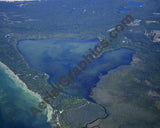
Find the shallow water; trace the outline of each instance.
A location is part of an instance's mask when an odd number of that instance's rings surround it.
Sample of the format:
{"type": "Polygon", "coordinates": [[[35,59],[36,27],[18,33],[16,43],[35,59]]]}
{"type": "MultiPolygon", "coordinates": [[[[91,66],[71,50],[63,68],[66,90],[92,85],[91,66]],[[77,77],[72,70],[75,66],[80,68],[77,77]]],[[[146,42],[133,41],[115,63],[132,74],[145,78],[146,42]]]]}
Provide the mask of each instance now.
{"type": "Polygon", "coordinates": [[[21,83],[14,78],[7,70],[4,66],[0,65],[0,108],[0,126],[3,128],[45,128],[50,128],[50,125],[46,122],[47,120],[46,115],[40,114],[38,115],[36,119],[34,119],[31,113],[30,108],[31,107],[36,107],[39,102],[40,102],[40,98],[39,98],[33,94],[24,90],[22,83],[21,83]]]}

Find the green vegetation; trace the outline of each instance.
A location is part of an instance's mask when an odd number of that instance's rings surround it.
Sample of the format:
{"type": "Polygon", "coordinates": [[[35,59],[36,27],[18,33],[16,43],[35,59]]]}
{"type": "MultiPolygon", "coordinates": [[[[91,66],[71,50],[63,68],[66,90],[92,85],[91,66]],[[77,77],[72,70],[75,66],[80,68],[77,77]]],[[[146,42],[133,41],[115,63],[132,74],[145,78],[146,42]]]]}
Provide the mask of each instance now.
{"type": "MultiPolygon", "coordinates": [[[[112,42],[106,50],[111,50],[116,48],[125,47],[136,50],[136,54],[133,56],[134,60],[130,66],[123,66],[109,73],[101,79],[100,83],[98,83],[97,87],[94,91],[93,97],[99,102],[105,105],[108,111],[111,112],[110,118],[102,121],[101,126],[108,127],[139,128],[136,126],[150,127],[159,128],[159,117],[154,115],[160,115],[160,98],[148,94],[149,90],[153,90],[158,94],[160,94],[159,90],[160,86],[160,65],[159,58],[160,47],[159,43],[154,43],[144,35],[145,30],[150,31],[154,29],[159,29],[160,24],[146,24],[144,19],[151,20],[158,20],[160,19],[150,13],[158,10],[155,2],[148,3],[155,8],[147,9],[142,12],[141,9],[134,9],[131,7],[128,9],[133,9],[132,13],[135,12],[133,16],[141,18],[142,22],[140,26],[133,27],[129,27],[122,33],[120,33],[118,38],[112,42]],[[123,43],[124,37],[126,37],[132,41],[123,43]],[[138,121],[142,121],[142,123],[137,123],[138,121]],[[141,11],[141,16],[138,15],[141,11]],[[145,15],[149,13],[149,16],[145,15]]],[[[123,18],[119,15],[111,16],[110,12],[106,15],[107,16],[106,24],[100,22],[95,25],[87,27],[87,24],[81,25],[73,25],[67,17],[63,18],[68,19],[67,23],[62,18],[60,23],[55,20],[55,17],[61,18],[57,13],[52,15],[51,11],[45,10],[45,8],[40,9],[38,4],[34,4],[29,5],[24,8],[20,8],[16,3],[12,3],[8,6],[3,3],[0,10],[0,60],[19,76],[20,79],[26,83],[29,89],[44,96],[46,95],[46,91],[53,88],[47,83],[48,76],[41,72],[30,68],[27,64],[22,56],[18,51],[16,47],[17,41],[25,39],[37,39],[60,38],[75,38],[80,39],[85,38],[90,39],[99,37],[108,39],[108,35],[106,33],[106,29],[109,29],[117,24],[123,18]],[[6,38],[5,36],[10,33],[14,33],[10,37],[6,38]],[[20,14],[18,18],[14,15],[20,14]],[[107,20],[109,16],[111,20],[107,20]]],[[[65,111],[89,103],[84,99],[80,99],[62,94],[52,101],[53,108],[59,112],[63,110],[65,111]]],[[[70,128],[70,124],[66,120],[68,112],[59,114],[60,122],[62,128],[70,128]]],[[[77,116],[78,109],[73,111],[70,116],[77,116]]],[[[91,107],[84,107],[83,110],[91,111],[91,107]]],[[[83,118],[84,111],[80,109],[82,113],[78,114],[83,118]]],[[[118,1],[114,6],[119,6],[118,1]]],[[[91,121],[86,119],[86,123],[91,121]]],[[[52,9],[51,4],[48,8],[52,9]]],[[[56,115],[54,115],[54,119],[56,119],[56,115]]],[[[98,117],[94,116],[94,120],[98,117]]],[[[122,5],[125,2],[121,2],[122,5]]]]}
{"type": "Polygon", "coordinates": [[[60,123],[62,128],[70,128],[69,124],[68,126],[67,124],[64,120],[62,116],[60,116],[60,123]]]}

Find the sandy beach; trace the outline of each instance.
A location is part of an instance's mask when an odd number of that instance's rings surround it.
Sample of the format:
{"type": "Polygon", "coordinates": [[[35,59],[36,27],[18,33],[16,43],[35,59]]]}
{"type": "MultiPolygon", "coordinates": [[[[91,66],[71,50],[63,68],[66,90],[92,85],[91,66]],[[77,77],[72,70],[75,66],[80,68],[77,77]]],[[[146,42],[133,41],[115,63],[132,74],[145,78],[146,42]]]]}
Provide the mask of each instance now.
{"type": "MultiPolygon", "coordinates": [[[[10,68],[9,70],[9,67],[0,61],[0,65],[3,65],[1,66],[5,68],[3,69],[7,69],[5,70],[9,73],[9,77],[12,77],[18,82],[22,84],[18,84],[23,86],[19,86],[22,88],[26,91],[38,98],[40,101],[39,102],[43,101],[43,99],[40,94],[34,92],[28,89],[27,85],[14,73],[10,68]]],[[[46,113],[47,118],[47,122],[50,122],[52,119],[53,109],[50,104],[47,104],[47,111],[46,109],[47,115],[46,113]]],[[[37,105],[38,107],[38,104],[37,105]]]]}

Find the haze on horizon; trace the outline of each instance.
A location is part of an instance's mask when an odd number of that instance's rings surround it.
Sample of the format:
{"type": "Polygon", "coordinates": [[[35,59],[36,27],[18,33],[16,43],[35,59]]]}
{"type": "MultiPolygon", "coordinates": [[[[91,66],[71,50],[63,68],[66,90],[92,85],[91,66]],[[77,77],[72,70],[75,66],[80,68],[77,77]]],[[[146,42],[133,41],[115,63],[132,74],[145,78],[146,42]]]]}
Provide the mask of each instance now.
{"type": "Polygon", "coordinates": [[[15,2],[28,1],[41,1],[39,0],[0,0],[0,2],[15,2]]]}

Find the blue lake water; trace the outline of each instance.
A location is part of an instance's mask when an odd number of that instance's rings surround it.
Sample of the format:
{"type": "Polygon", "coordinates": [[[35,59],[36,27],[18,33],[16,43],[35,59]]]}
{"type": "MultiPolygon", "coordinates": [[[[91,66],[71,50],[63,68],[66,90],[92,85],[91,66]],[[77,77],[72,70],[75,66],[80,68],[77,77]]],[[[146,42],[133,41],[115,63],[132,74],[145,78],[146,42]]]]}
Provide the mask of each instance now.
{"type": "Polygon", "coordinates": [[[117,12],[118,14],[122,12],[127,12],[131,10],[124,7],[120,7],[120,8],[117,12]]]}
{"type": "Polygon", "coordinates": [[[132,1],[128,1],[128,5],[139,7],[143,7],[147,5],[146,4],[138,2],[132,1]]]}
{"type": "Polygon", "coordinates": [[[33,117],[30,110],[30,107],[37,107],[37,105],[40,101],[40,99],[33,94],[30,93],[26,91],[21,87],[23,87],[22,83],[18,82],[7,70],[6,68],[1,65],[0,66],[0,124],[1,128],[51,128],[50,124],[47,123],[47,119],[46,115],[42,114],[37,115],[37,117],[35,120],[33,117]]]}
{"type": "Polygon", "coordinates": [[[123,8],[125,7],[120,7],[119,11],[124,12],[126,12],[130,10],[131,9],[123,8]]]}
{"type": "MultiPolygon", "coordinates": [[[[134,1],[128,1],[128,5],[136,7],[142,7],[146,6],[146,4],[134,1]]],[[[117,10],[118,15],[120,13],[131,11],[131,10],[126,7],[120,7],[118,11],[117,10]]]]}
{"type": "MultiPolygon", "coordinates": [[[[87,49],[92,48],[99,43],[98,39],[90,40],[86,40],[64,39],[46,39],[44,40],[22,40],[18,42],[17,47],[26,60],[30,67],[44,72],[48,74],[49,74],[50,77],[48,81],[53,87],[55,87],[54,83],[58,81],[60,77],[64,75],[67,76],[69,72],[71,72],[74,66],[75,67],[82,59],[83,61],[82,55],[92,54],[87,49]]],[[[64,93],[66,93],[73,96],[76,96],[88,99],[88,100],[92,101],[92,100],[89,96],[91,93],[92,88],[96,86],[96,84],[99,80],[99,75],[102,74],[107,74],[107,72],[120,66],[121,65],[129,65],[132,60],[132,56],[135,52],[134,50],[125,48],[120,48],[112,51],[104,52],[100,57],[95,59],[91,64],[88,64],[88,66],[85,71],[81,72],[82,73],[78,76],[74,76],[75,78],[69,86],[64,89],[64,93]]]]}

